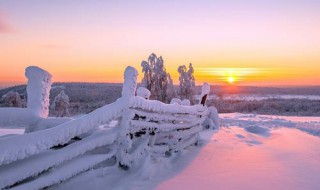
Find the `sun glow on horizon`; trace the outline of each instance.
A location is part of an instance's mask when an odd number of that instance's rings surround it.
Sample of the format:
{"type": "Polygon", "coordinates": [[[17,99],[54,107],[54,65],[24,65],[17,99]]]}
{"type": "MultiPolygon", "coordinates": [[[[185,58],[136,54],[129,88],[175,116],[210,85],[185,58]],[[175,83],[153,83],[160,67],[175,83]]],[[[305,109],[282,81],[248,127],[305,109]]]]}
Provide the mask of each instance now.
{"type": "Polygon", "coordinates": [[[260,69],[256,68],[203,68],[198,71],[204,75],[206,75],[210,76],[216,80],[216,82],[231,84],[237,83],[246,82],[250,81],[254,76],[258,75],[258,73],[261,73],[260,69]]]}
{"type": "Polygon", "coordinates": [[[229,76],[228,79],[228,83],[233,84],[235,82],[235,78],[233,76],[229,76]]]}

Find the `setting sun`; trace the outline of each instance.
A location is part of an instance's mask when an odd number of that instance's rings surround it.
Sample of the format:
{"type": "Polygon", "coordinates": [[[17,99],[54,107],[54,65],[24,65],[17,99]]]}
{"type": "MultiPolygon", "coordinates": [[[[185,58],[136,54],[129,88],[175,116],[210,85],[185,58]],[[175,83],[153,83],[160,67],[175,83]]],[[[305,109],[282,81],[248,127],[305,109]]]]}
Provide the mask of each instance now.
{"type": "Polygon", "coordinates": [[[228,79],[228,83],[232,84],[233,82],[234,84],[235,78],[233,76],[229,76],[228,79]]]}

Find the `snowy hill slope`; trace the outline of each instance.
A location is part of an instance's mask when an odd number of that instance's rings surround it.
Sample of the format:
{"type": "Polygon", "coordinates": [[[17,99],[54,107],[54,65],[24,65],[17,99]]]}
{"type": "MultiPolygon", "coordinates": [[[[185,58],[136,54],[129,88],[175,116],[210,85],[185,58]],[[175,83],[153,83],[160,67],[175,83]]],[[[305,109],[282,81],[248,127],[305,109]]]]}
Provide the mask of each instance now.
{"type": "Polygon", "coordinates": [[[270,116],[233,113],[235,114],[221,114],[222,128],[218,131],[205,131],[201,133],[202,145],[198,147],[190,147],[186,150],[167,158],[156,158],[152,160],[142,160],[141,167],[133,170],[125,171],[120,170],[116,167],[111,167],[95,169],[74,177],[68,181],[52,187],[54,189],[149,189],[262,189],[320,189],[320,183],[318,179],[320,175],[320,117],[292,117],[270,116]]]}

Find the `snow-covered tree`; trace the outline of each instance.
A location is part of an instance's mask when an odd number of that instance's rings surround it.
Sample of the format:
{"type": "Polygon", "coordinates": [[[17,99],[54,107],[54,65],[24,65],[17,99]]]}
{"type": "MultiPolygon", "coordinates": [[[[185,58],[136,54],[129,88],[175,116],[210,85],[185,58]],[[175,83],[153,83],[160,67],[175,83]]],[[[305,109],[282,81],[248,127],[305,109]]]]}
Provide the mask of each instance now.
{"type": "Polygon", "coordinates": [[[67,116],[68,117],[70,116],[68,108],[69,104],[69,99],[68,94],[67,96],[63,90],[55,97],[55,98],[51,106],[56,112],[56,116],[59,117],[63,117],[67,116]]]}
{"type": "Polygon", "coordinates": [[[168,80],[167,92],[167,96],[168,94],[167,99],[168,97],[167,102],[169,102],[173,99],[171,98],[177,97],[177,95],[172,79],[169,73],[168,73],[167,77],[168,75],[167,82],[168,80]]]}
{"type": "Polygon", "coordinates": [[[192,104],[194,103],[194,97],[195,81],[194,74],[193,76],[194,70],[192,64],[192,63],[189,64],[189,68],[187,71],[187,67],[184,65],[178,67],[179,76],[179,80],[180,84],[179,87],[179,91],[181,99],[189,99],[192,104]]]}
{"type": "Polygon", "coordinates": [[[142,80],[141,85],[151,91],[151,98],[162,101],[163,102],[168,102],[173,98],[176,96],[173,85],[172,80],[170,76],[166,71],[162,57],[158,57],[153,53],[149,56],[148,61],[142,61],[141,65],[142,67],[142,71],[144,75],[142,80]]]}
{"type": "Polygon", "coordinates": [[[3,95],[2,97],[6,105],[12,107],[22,107],[22,101],[20,97],[19,93],[13,91],[9,91],[9,92],[3,95]]]}

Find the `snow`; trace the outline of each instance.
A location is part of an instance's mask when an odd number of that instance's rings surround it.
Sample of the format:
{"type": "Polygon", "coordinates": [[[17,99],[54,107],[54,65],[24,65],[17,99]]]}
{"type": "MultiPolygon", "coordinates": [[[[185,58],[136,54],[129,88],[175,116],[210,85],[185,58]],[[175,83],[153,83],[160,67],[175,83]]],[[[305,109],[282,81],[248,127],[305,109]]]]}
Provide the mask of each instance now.
{"type": "MultiPolygon", "coordinates": [[[[113,129],[112,131],[101,131],[83,140],[77,144],[75,143],[68,146],[64,149],[56,150],[49,150],[40,154],[34,156],[22,161],[15,162],[14,165],[6,165],[1,167],[0,174],[0,188],[6,187],[6,186],[14,184],[15,181],[19,181],[35,175],[47,170],[52,167],[61,165],[64,162],[73,159],[89,150],[92,150],[98,147],[111,144],[115,141],[117,132],[118,131],[113,129]]],[[[36,189],[41,188],[46,186],[37,186],[26,188],[30,185],[26,184],[27,187],[23,186],[22,185],[22,189],[36,189]]],[[[41,178],[40,182],[50,185],[50,181],[53,179],[48,179],[44,181],[41,178]]],[[[76,171],[68,171],[76,173],[81,168],[85,166],[78,165],[76,171]]],[[[92,160],[87,156],[87,163],[92,160]]],[[[67,177],[60,176],[60,181],[67,177]]],[[[109,155],[105,158],[102,154],[102,158],[107,159],[107,158],[111,157],[109,155]]],[[[38,180],[35,184],[39,184],[38,180]]],[[[30,183],[33,184],[33,182],[30,183]]]]}
{"type": "Polygon", "coordinates": [[[150,111],[164,113],[174,113],[179,112],[193,114],[202,114],[200,113],[206,110],[206,107],[199,105],[188,106],[173,104],[166,104],[162,102],[155,100],[146,100],[140,97],[137,97],[137,96],[133,98],[133,104],[130,106],[133,108],[137,108],[146,109],[150,111]]]}
{"type": "MultiPolygon", "coordinates": [[[[12,189],[40,189],[44,188],[63,189],[160,189],[277,189],[319,189],[320,163],[320,117],[291,117],[233,113],[218,115],[217,108],[198,105],[190,106],[190,100],[180,101],[173,99],[171,104],[146,99],[147,91],[143,89],[136,91],[138,71],[132,67],[126,67],[122,95],[116,102],[102,107],[90,113],[74,119],[66,118],[47,118],[48,95],[51,84],[51,75],[42,69],[35,67],[29,67],[25,70],[28,80],[28,108],[0,108],[0,134],[6,135],[0,138],[0,189],[12,186],[12,189]],[[8,136],[8,129],[15,133],[18,128],[26,129],[26,134],[8,136]],[[120,164],[129,168],[126,172],[119,168],[120,164]],[[203,125],[211,128],[205,131],[203,125]],[[135,132],[146,132],[141,135],[135,132]]],[[[203,84],[202,95],[208,94],[210,89],[209,84],[203,84]]]]}
{"type": "MultiPolygon", "coordinates": [[[[139,158],[140,163],[136,163],[136,167],[126,171],[120,170],[116,165],[100,167],[94,167],[99,163],[103,162],[116,153],[112,152],[103,154],[83,154],[88,150],[109,144],[116,140],[117,130],[112,133],[99,131],[80,141],[60,150],[45,150],[24,160],[0,167],[0,183],[4,186],[14,183],[17,179],[21,180],[44,171],[48,171],[37,179],[19,185],[15,189],[29,189],[40,188],[51,184],[56,189],[102,189],[108,187],[108,189],[196,189],[294,189],[320,189],[320,184],[317,179],[320,174],[320,142],[319,133],[312,133],[313,135],[303,132],[309,129],[320,129],[320,117],[290,117],[232,113],[234,114],[220,114],[220,130],[209,130],[200,132],[200,146],[191,146],[180,152],[173,154],[169,157],[163,157],[147,155],[139,158]],[[55,170],[48,170],[51,166],[56,166],[55,170]],[[58,183],[67,179],[64,183],[58,183]],[[37,161],[41,158],[42,162],[37,161]]],[[[139,105],[148,109],[160,111],[186,111],[197,113],[197,106],[168,105],[152,100],[146,100],[140,97],[134,97],[130,105],[139,105]]],[[[77,125],[92,117],[82,116],[78,122],[72,121],[61,124],[66,128],[72,128],[69,132],[73,133],[72,125],[77,125]]],[[[44,135],[43,130],[29,134],[38,134],[25,141],[29,143],[43,135],[49,139],[53,134],[44,135]]],[[[194,143],[198,137],[192,136],[179,145],[183,147],[194,143]]],[[[150,117],[161,117],[151,113],[145,112],[150,117]]],[[[15,149],[14,143],[19,139],[12,137],[15,141],[9,146],[15,149]]],[[[193,133],[202,129],[193,127],[193,133]]],[[[6,145],[0,143],[1,152],[6,145]]],[[[101,114],[106,112],[99,110],[95,110],[101,114]]],[[[112,105],[113,109],[120,106],[112,105]]],[[[119,99],[116,103],[124,101],[119,99]]],[[[116,130],[118,125],[114,124],[116,130]]],[[[131,102],[126,102],[128,106],[131,102]]],[[[58,131],[63,133],[63,129],[58,131]]],[[[2,137],[6,139],[11,137],[2,137]]]]}
{"type": "Polygon", "coordinates": [[[188,106],[190,106],[191,105],[190,100],[186,99],[185,99],[181,101],[181,105],[188,106]]]}
{"type": "Polygon", "coordinates": [[[71,139],[76,136],[78,136],[98,127],[99,125],[104,124],[109,122],[115,118],[119,117],[123,110],[127,108],[131,104],[129,99],[124,98],[120,98],[115,103],[109,104],[94,111],[77,119],[66,122],[59,125],[53,128],[48,129],[26,134],[18,137],[16,136],[6,138],[4,142],[3,139],[0,139],[0,164],[7,164],[14,161],[23,159],[35,154],[37,154],[52,147],[53,146],[67,143],[71,139]]]}
{"type": "Polygon", "coordinates": [[[7,128],[12,126],[16,126],[25,127],[30,125],[36,122],[39,118],[30,112],[29,109],[25,108],[17,108],[10,107],[6,108],[0,108],[0,128],[7,128]]]}
{"type": "Polygon", "coordinates": [[[22,128],[15,127],[13,128],[0,128],[0,138],[3,138],[8,137],[14,135],[23,134],[25,130],[26,129],[22,128]]]}
{"type": "MultiPolygon", "coordinates": [[[[271,130],[270,136],[266,137],[252,134],[242,128],[235,126],[228,128],[224,128],[212,137],[208,143],[193,160],[188,163],[188,159],[183,158],[179,163],[172,165],[172,171],[178,170],[185,163],[185,169],[177,175],[160,184],[156,189],[160,190],[165,189],[239,189],[273,189],[277,190],[284,189],[320,189],[320,184],[318,178],[320,174],[320,157],[319,153],[320,149],[319,145],[320,141],[319,137],[314,137],[294,129],[282,128],[271,130]]],[[[193,156],[191,152],[183,157],[193,156]]]]}
{"type": "Polygon", "coordinates": [[[51,74],[44,70],[38,67],[34,66],[30,66],[26,68],[25,75],[28,79],[27,88],[27,96],[28,94],[27,103],[27,107],[31,112],[37,116],[45,118],[48,116],[49,110],[49,97],[52,81],[51,83],[51,78],[52,78],[51,74]]]}
{"type": "MultiPolygon", "coordinates": [[[[218,189],[245,189],[249,190],[262,189],[272,189],[276,190],[287,189],[297,190],[304,189],[320,189],[320,184],[318,178],[320,174],[320,138],[317,136],[313,136],[291,127],[286,126],[282,126],[283,122],[279,122],[277,127],[265,122],[260,125],[247,126],[245,119],[249,120],[253,118],[258,121],[267,116],[243,114],[222,114],[222,123],[239,120],[244,122],[242,126],[236,125],[228,126],[222,125],[220,131],[208,130],[200,133],[201,145],[197,147],[192,146],[181,152],[174,154],[167,158],[161,157],[152,158],[148,157],[142,158],[140,167],[133,170],[124,171],[120,170],[116,167],[108,167],[101,169],[94,169],[73,178],[64,183],[56,185],[55,188],[60,190],[69,189],[119,189],[123,190],[135,189],[144,190],[155,189],[159,190],[166,189],[201,189],[205,190],[218,189]]],[[[295,117],[297,123],[312,122],[320,124],[320,118],[301,118],[295,117]]],[[[277,116],[270,116],[270,120],[274,120],[275,124],[279,121],[277,116]]],[[[292,118],[282,117],[284,119],[290,120],[292,118]]]]}
{"type": "Polygon", "coordinates": [[[149,99],[149,98],[151,94],[151,92],[147,89],[144,87],[141,87],[137,88],[137,96],[144,97],[142,98],[148,99],[149,99]]]}
{"type": "Polygon", "coordinates": [[[170,102],[170,104],[177,104],[181,105],[182,103],[182,101],[181,100],[177,98],[173,98],[170,102]]]}
{"type": "Polygon", "coordinates": [[[125,71],[124,76],[124,81],[122,91],[122,97],[131,97],[135,95],[137,83],[135,82],[137,81],[138,71],[133,67],[128,66],[125,71]]]}
{"type": "Polygon", "coordinates": [[[205,82],[204,84],[203,82],[201,94],[200,96],[201,98],[205,95],[209,95],[210,89],[210,85],[209,84],[205,82]]]}

